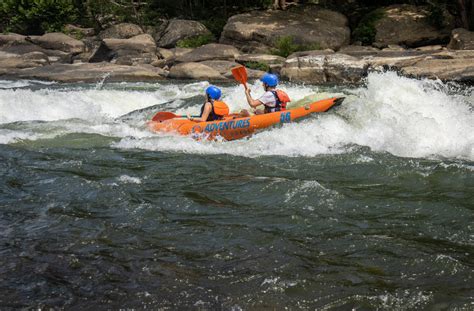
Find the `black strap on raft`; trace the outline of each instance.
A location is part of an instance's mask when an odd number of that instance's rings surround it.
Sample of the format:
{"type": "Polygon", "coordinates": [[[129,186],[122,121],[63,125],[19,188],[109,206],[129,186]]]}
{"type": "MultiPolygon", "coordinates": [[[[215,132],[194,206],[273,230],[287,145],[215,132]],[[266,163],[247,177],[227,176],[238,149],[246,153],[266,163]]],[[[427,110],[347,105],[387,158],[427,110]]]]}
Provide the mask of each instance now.
{"type": "MultiPolygon", "coordinates": [[[[213,100],[208,101],[210,102],[212,108],[210,112],[206,121],[212,121],[219,120],[222,118],[216,114],[214,110],[213,100]]],[[[201,110],[200,116],[201,118],[206,104],[206,103],[202,105],[201,110]]]]}

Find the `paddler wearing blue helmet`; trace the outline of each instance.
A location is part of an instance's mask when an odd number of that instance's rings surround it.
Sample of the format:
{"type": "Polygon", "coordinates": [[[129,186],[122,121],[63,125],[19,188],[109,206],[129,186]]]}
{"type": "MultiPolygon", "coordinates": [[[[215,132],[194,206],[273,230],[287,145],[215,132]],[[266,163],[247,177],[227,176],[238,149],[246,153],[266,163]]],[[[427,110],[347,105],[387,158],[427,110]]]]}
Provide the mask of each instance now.
{"type": "Polygon", "coordinates": [[[201,108],[201,112],[199,117],[191,117],[188,112],[187,117],[190,121],[202,122],[220,120],[224,118],[224,116],[229,114],[229,109],[227,105],[223,102],[219,100],[222,94],[221,90],[217,87],[213,85],[209,85],[211,86],[207,87],[205,92],[206,96],[206,101],[201,108]]]}
{"type": "Polygon", "coordinates": [[[286,102],[284,103],[280,100],[279,95],[284,92],[280,90],[276,90],[276,86],[278,85],[278,77],[274,74],[266,73],[261,77],[260,81],[262,81],[265,92],[261,97],[257,99],[253,99],[250,94],[250,90],[248,87],[246,90],[246,96],[248,104],[253,108],[256,108],[262,105],[264,106],[264,110],[256,110],[255,113],[258,114],[270,113],[285,110],[286,106],[286,102]]]}

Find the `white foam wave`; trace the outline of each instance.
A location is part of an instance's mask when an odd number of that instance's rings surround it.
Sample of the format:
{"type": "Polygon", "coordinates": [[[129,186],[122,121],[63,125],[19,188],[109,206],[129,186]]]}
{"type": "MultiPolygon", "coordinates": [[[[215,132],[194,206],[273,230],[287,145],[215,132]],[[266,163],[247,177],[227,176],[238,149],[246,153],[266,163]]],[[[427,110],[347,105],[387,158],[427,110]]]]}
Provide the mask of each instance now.
{"type": "MultiPolygon", "coordinates": [[[[157,85],[153,90],[101,89],[43,89],[35,91],[27,89],[12,89],[0,90],[0,123],[30,120],[43,120],[48,121],[63,120],[61,126],[54,131],[57,135],[71,133],[92,133],[123,138],[112,146],[118,148],[136,148],[163,151],[212,154],[228,154],[252,157],[267,155],[304,156],[350,152],[355,145],[366,146],[377,152],[387,152],[404,157],[441,157],[474,160],[474,98],[472,89],[466,88],[454,91],[440,81],[418,80],[401,77],[392,72],[382,73],[373,73],[368,76],[366,85],[355,89],[340,88],[324,92],[316,86],[282,85],[295,102],[310,94],[314,100],[346,93],[346,102],[335,111],[314,116],[302,121],[266,130],[248,139],[222,143],[218,142],[195,141],[187,137],[149,133],[143,125],[145,120],[132,124],[118,122],[111,119],[134,110],[178,99],[182,99],[202,94],[208,82],[157,85]]],[[[223,87],[223,100],[230,104],[232,111],[248,108],[242,86],[229,85],[223,87]]],[[[24,139],[21,129],[15,128],[15,132],[0,132],[0,143],[9,143],[17,139],[24,139]]],[[[182,108],[182,102],[176,101],[175,112],[195,114],[201,105],[194,102],[182,108]]],[[[41,127],[33,128],[25,128],[25,133],[32,134],[32,138],[42,136],[41,127]]],[[[263,93],[259,82],[250,85],[254,98],[263,93]]]]}

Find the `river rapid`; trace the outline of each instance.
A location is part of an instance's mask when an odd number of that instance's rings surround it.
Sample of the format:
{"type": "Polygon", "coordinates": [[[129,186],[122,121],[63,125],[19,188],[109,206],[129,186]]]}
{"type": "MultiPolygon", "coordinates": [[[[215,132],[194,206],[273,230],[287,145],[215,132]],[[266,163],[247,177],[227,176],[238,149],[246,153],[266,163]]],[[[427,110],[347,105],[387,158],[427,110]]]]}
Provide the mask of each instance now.
{"type": "MultiPolygon", "coordinates": [[[[188,137],[148,132],[146,123],[157,110],[197,114],[208,82],[61,84],[25,80],[0,82],[0,308],[152,309],[297,310],[474,310],[474,88],[437,81],[408,79],[390,72],[370,74],[362,86],[326,86],[282,84],[296,105],[333,96],[346,96],[344,103],[328,113],[313,115],[299,122],[281,125],[234,142],[196,141],[188,137]]],[[[232,112],[247,106],[241,85],[220,85],[232,112]]],[[[262,93],[259,82],[251,84],[253,97],[262,93]]]]}

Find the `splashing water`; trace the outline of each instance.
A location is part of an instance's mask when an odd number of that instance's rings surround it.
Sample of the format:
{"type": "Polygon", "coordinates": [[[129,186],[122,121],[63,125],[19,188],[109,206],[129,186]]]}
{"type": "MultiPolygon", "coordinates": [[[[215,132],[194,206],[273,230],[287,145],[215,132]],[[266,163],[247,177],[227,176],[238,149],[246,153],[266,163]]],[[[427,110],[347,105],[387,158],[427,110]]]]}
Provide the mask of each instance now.
{"type": "MultiPolygon", "coordinates": [[[[437,81],[417,80],[401,77],[392,72],[369,74],[365,85],[358,88],[346,88],[342,87],[322,89],[314,86],[282,85],[283,89],[288,92],[294,103],[342,95],[347,96],[344,104],[334,112],[317,115],[303,121],[264,131],[248,139],[232,142],[197,142],[186,137],[168,136],[152,134],[143,126],[150,113],[143,115],[133,124],[115,121],[116,118],[131,111],[159,104],[158,109],[173,111],[179,114],[197,113],[201,104],[200,96],[208,83],[202,82],[187,84],[114,84],[102,89],[73,86],[69,87],[48,87],[37,90],[13,88],[20,82],[12,82],[12,88],[8,89],[4,81],[0,95],[0,122],[3,126],[0,130],[0,142],[4,143],[53,137],[73,133],[88,133],[108,136],[118,139],[111,144],[116,148],[131,148],[192,153],[216,154],[222,153],[253,157],[263,155],[300,156],[350,152],[355,145],[366,146],[377,152],[385,152],[404,157],[437,157],[474,159],[474,115],[472,111],[474,100],[472,88],[457,89],[455,93],[452,86],[437,81]],[[49,121],[41,124],[33,123],[12,127],[10,123],[34,120],[49,121]],[[60,128],[47,125],[59,121],[63,124],[60,128]]],[[[233,112],[248,108],[241,86],[223,86],[223,100],[229,104],[233,112]]],[[[260,84],[256,81],[251,87],[254,98],[262,93],[260,84]]]]}

